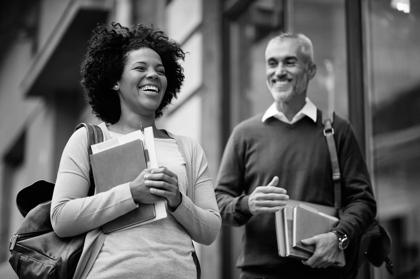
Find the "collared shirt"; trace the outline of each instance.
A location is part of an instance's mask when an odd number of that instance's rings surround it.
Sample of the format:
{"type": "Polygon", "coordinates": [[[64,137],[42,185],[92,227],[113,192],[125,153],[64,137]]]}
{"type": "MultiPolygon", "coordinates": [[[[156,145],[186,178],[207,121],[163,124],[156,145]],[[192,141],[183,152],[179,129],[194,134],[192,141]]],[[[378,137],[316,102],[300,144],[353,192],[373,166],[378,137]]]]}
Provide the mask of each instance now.
{"type": "Polygon", "coordinates": [[[307,116],[313,120],[315,123],[317,119],[317,109],[315,105],[311,102],[309,98],[306,98],[306,102],[303,108],[299,111],[296,114],[292,119],[290,122],[285,115],[277,109],[276,103],[274,103],[267,109],[262,118],[262,122],[264,122],[268,119],[272,117],[276,118],[281,121],[290,124],[294,124],[305,116],[307,116]]]}

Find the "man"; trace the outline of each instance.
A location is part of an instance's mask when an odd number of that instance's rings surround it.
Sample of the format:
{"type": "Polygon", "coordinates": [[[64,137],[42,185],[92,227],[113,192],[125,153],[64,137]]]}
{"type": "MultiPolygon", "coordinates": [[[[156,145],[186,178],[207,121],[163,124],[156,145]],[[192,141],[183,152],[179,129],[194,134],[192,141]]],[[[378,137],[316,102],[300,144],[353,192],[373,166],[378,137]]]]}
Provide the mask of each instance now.
{"type": "Polygon", "coordinates": [[[341,249],[345,249],[347,260],[353,262],[350,251],[356,245],[361,234],[376,215],[376,203],[374,199],[368,172],[350,125],[340,117],[335,115],[333,125],[342,177],[342,212],[339,223],[332,232],[321,234],[306,240],[304,244],[315,245],[316,249],[312,257],[305,261],[278,256],[275,227],[275,212],[285,205],[288,199],[306,201],[330,206],[334,206],[334,189],[328,147],[323,134],[322,114],[307,97],[308,82],[316,75],[316,66],[313,60],[313,47],[309,38],[301,34],[281,34],[268,43],[265,54],[266,70],[266,84],[275,102],[262,114],[252,117],[235,127],[227,144],[222,160],[217,180],[216,196],[224,222],[237,226],[245,225],[242,250],[236,265],[241,269],[240,278],[352,278],[354,273],[345,268],[339,268],[334,265],[341,249]]]}

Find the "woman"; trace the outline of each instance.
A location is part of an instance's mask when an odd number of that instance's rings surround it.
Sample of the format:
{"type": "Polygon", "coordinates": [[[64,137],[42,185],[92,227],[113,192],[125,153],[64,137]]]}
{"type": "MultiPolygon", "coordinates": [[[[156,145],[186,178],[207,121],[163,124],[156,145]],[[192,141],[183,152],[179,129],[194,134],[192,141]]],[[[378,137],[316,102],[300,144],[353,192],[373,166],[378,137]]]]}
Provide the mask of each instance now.
{"type": "Polygon", "coordinates": [[[162,115],[162,111],[178,93],[184,79],[183,70],[178,61],[184,58],[184,53],[178,44],[168,39],[164,33],[142,25],[137,25],[130,29],[114,23],[109,26],[98,26],[89,42],[86,56],[82,64],[82,83],[94,113],[103,121],[100,125],[106,139],[117,137],[149,126],[153,127],[159,168],[147,169],[139,173],[138,177],[129,183],[118,185],[107,191],[89,197],[89,163],[86,130],[82,128],[74,132],[63,151],[52,201],[51,219],[54,230],[61,237],[72,236],[89,231],[86,237],[84,249],[74,278],[196,278],[198,271],[193,258],[194,252],[192,240],[207,245],[214,241],[220,229],[221,221],[203,150],[199,145],[188,138],[175,135],[155,127],[155,119],[162,115]],[[101,232],[100,226],[129,212],[142,204],[154,202],[162,198],[167,201],[167,218],[139,226],[106,234],[101,232]]]}

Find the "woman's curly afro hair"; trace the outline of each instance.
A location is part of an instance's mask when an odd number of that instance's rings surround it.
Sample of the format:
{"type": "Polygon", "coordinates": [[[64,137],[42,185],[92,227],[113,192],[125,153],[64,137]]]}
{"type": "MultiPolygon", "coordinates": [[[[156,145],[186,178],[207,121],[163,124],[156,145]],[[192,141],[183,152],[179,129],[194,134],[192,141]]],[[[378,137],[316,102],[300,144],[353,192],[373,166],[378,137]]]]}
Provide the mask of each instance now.
{"type": "Polygon", "coordinates": [[[183,60],[185,55],[183,51],[177,43],[169,39],[163,32],[141,24],[137,24],[131,28],[124,27],[117,23],[112,23],[109,25],[99,25],[94,29],[93,34],[88,43],[87,51],[81,66],[81,83],[87,94],[88,100],[95,115],[105,122],[113,124],[119,120],[121,112],[119,97],[112,88],[122,75],[128,52],[144,47],[151,48],[159,54],[165,69],[168,85],[161,103],[155,113],[155,117],[160,117],[164,108],[171,103],[172,99],[176,98],[184,79],[183,68],[179,63],[179,59],[183,60]]]}

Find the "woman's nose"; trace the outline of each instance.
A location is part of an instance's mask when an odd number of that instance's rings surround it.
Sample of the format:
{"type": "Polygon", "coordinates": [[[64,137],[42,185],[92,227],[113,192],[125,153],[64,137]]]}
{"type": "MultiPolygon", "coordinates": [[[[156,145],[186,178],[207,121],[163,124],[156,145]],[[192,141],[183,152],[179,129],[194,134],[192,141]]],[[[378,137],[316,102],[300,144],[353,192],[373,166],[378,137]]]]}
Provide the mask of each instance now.
{"type": "Polygon", "coordinates": [[[158,78],[158,74],[156,70],[152,69],[149,69],[146,74],[146,76],[147,78],[156,79],[158,78]]]}

